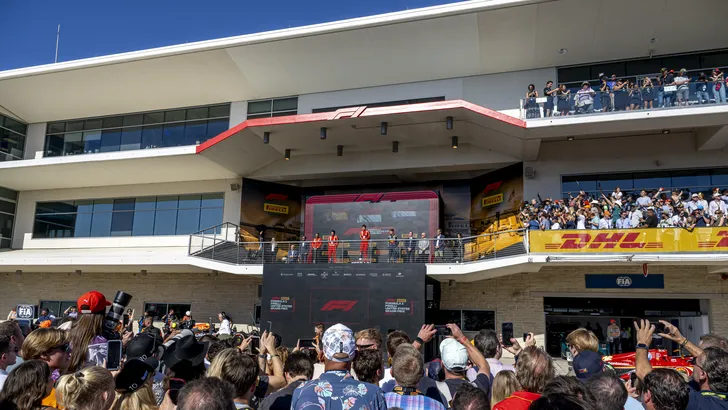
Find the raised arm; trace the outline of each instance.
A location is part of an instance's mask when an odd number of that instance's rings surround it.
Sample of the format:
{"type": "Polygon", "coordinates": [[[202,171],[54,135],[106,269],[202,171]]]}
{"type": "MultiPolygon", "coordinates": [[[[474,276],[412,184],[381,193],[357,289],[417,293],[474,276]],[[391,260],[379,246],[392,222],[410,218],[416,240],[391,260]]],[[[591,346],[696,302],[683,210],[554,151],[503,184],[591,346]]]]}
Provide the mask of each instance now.
{"type": "Polygon", "coordinates": [[[634,324],[636,331],[636,337],[638,345],[635,355],[635,372],[640,380],[644,380],[644,377],[652,371],[652,369],[649,358],[649,350],[652,340],[652,336],[655,330],[655,326],[650,324],[651,323],[647,320],[642,319],[639,324],[635,320],[634,324]]]}

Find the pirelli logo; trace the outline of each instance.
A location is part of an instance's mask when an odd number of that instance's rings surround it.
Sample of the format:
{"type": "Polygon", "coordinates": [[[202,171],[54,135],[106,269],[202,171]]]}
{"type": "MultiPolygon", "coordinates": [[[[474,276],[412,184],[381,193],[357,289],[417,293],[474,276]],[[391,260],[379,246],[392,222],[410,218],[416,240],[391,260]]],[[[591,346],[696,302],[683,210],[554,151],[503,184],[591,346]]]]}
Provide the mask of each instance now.
{"type": "Polygon", "coordinates": [[[499,194],[493,195],[486,197],[485,196],[482,200],[482,207],[488,207],[496,205],[502,203],[504,199],[504,197],[503,192],[499,194]]]}
{"type": "Polygon", "coordinates": [[[264,211],[266,212],[280,214],[288,214],[289,212],[289,208],[288,206],[265,203],[264,204],[264,211]]]}

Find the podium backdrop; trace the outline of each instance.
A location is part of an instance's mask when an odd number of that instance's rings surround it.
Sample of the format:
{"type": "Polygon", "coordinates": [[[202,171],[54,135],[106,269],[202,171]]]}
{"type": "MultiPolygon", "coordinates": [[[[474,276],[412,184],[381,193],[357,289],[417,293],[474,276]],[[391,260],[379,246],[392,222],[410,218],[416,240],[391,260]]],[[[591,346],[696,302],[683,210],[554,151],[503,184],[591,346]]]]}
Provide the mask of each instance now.
{"type": "Polygon", "coordinates": [[[273,332],[282,336],[284,345],[294,347],[298,339],[309,339],[313,337],[315,324],[322,323],[327,327],[337,323],[343,323],[355,331],[371,327],[379,328],[385,337],[389,330],[402,329],[414,338],[424,322],[425,304],[425,282],[426,272],[424,264],[376,264],[343,265],[311,264],[265,265],[263,275],[261,331],[267,329],[270,320],[273,332]]]}

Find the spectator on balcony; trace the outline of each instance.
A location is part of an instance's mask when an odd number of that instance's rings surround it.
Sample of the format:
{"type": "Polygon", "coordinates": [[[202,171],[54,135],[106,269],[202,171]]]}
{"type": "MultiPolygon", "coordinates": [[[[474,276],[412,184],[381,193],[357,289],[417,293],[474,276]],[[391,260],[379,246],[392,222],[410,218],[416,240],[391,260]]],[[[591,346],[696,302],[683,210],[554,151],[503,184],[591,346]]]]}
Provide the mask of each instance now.
{"type": "Polygon", "coordinates": [[[640,195],[636,202],[641,207],[645,207],[649,206],[652,202],[652,198],[649,197],[646,190],[641,190],[640,195]]]}
{"type": "Polygon", "coordinates": [[[705,200],[704,195],[702,192],[698,192],[698,205],[702,206],[703,208],[707,210],[708,208],[708,202],[705,200]]]}
{"type": "Polygon", "coordinates": [[[569,103],[570,95],[570,91],[567,89],[565,84],[561,84],[557,92],[557,100],[558,98],[557,108],[561,116],[566,116],[570,110],[570,101],[569,103]]]}
{"type": "Polygon", "coordinates": [[[464,261],[465,246],[463,240],[462,234],[458,232],[455,239],[454,248],[454,254],[456,263],[463,263],[464,261]]]}
{"type": "Polygon", "coordinates": [[[564,225],[564,229],[569,230],[577,229],[576,220],[575,216],[571,213],[567,215],[565,224],[564,225]]]}
{"type": "Polygon", "coordinates": [[[387,243],[388,247],[388,263],[396,263],[398,258],[398,241],[397,237],[393,228],[391,228],[389,232],[388,241],[387,243]]]}
{"type": "Polygon", "coordinates": [[[589,82],[586,81],[582,83],[582,87],[576,94],[576,99],[577,113],[593,113],[594,111],[593,107],[594,101],[595,91],[590,87],[589,82]]]}
{"type": "Polygon", "coordinates": [[[646,228],[656,228],[658,225],[658,221],[654,207],[651,206],[647,208],[647,215],[644,219],[642,223],[641,227],[646,228]]]}
{"type": "Polygon", "coordinates": [[[689,101],[689,84],[691,80],[687,75],[687,71],[684,67],[679,71],[679,75],[674,80],[677,87],[677,105],[682,106],[687,106],[689,101]]]}
{"type": "Polygon", "coordinates": [[[579,209],[576,214],[576,229],[586,229],[586,218],[582,209],[579,209]]]}
{"type": "Polygon", "coordinates": [[[658,223],[658,227],[661,228],[670,228],[674,227],[674,226],[673,222],[668,213],[667,213],[662,212],[661,215],[660,222],[658,223]]]}
{"type": "Polygon", "coordinates": [[[726,216],[726,212],[724,211],[720,210],[716,211],[712,226],[719,227],[723,227],[728,226],[728,222],[726,216]]]}
{"type": "Polygon", "coordinates": [[[417,247],[417,258],[419,263],[426,263],[429,254],[429,250],[430,244],[426,237],[426,232],[421,232],[421,238],[418,242],[417,247]]]}
{"type": "Polygon", "coordinates": [[[676,85],[675,82],[674,70],[669,70],[664,73],[663,81],[663,85],[665,90],[664,95],[664,99],[665,107],[670,107],[673,105],[674,101],[676,85]]]}
{"type": "Polygon", "coordinates": [[[311,246],[312,248],[312,259],[313,263],[316,263],[323,258],[322,257],[321,251],[322,253],[323,240],[319,234],[320,233],[316,233],[311,246]]]}
{"type": "Polygon", "coordinates": [[[538,97],[538,92],[535,88],[534,84],[529,84],[526,95],[524,107],[526,110],[526,118],[540,118],[540,114],[539,107],[536,101],[538,97]]]}
{"type": "Polygon", "coordinates": [[[725,87],[726,87],[724,74],[719,68],[715,68],[712,75],[711,80],[714,84],[713,85],[713,92],[714,98],[716,103],[726,103],[726,92],[725,87]]]}
{"type": "Polygon", "coordinates": [[[616,229],[628,229],[632,227],[630,218],[629,217],[629,212],[623,209],[620,215],[620,218],[616,221],[615,226],[616,229]]]}
{"type": "Polygon", "coordinates": [[[543,106],[544,112],[544,117],[550,117],[553,115],[554,105],[554,98],[557,91],[552,89],[553,85],[553,81],[547,81],[546,86],[543,91],[543,97],[547,98],[543,106]]]}
{"type": "Polygon", "coordinates": [[[604,75],[600,75],[600,101],[602,108],[602,112],[607,112],[611,110],[612,106],[612,101],[610,95],[611,89],[609,85],[608,78],[604,75]]]}
{"type": "Polygon", "coordinates": [[[540,216],[539,228],[543,231],[550,230],[551,228],[551,221],[550,221],[547,213],[543,212],[540,216]]]}
{"type": "Polygon", "coordinates": [[[699,197],[700,196],[696,193],[691,194],[691,200],[685,203],[685,208],[687,212],[691,214],[697,209],[700,204],[698,203],[699,197]]]}
{"type": "Polygon", "coordinates": [[[709,215],[706,214],[704,209],[702,205],[698,205],[698,208],[693,212],[694,224],[691,225],[691,228],[700,227],[706,227],[711,225],[712,221],[709,215]]]}
{"type": "Polygon", "coordinates": [[[275,239],[275,237],[273,237],[272,239],[271,237],[271,242],[265,247],[269,248],[264,250],[265,261],[268,263],[275,263],[277,255],[278,249],[278,245],[275,239]]]}
{"type": "Polygon", "coordinates": [[[650,109],[654,108],[654,104],[655,92],[651,79],[649,77],[645,77],[643,81],[642,89],[643,109],[650,109]]]}
{"type": "Polygon", "coordinates": [[[630,110],[636,110],[642,108],[642,100],[643,98],[641,89],[637,83],[630,81],[628,86],[629,92],[629,100],[630,104],[628,108],[630,110]]]}
{"type": "Polygon", "coordinates": [[[287,259],[286,263],[297,263],[299,258],[299,254],[295,244],[291,244],[287,255],[287,259]]]}
{"type": "Polygon", "coordinates": [[[413,232],[410,231],[408,234],[408,238],[406,239],[406,243],[407,263],[414,263],[416,259],[415,254],[416,256],[417,239],[414,237],[413,232]]]}
{"type": "Polygon", "coordinates": [[[709,88],[709,85],[706,74],[704,72],[700,72],[696,84],[696,97],[698,104],[706,104],[710,102],[710,97],[708,92],[709,88]]]}
{"type": "Polygon", "coordinates": [[[615,111],[623,111],[627,110],[629,98],[628,82],[622,79],[619,79],[614,87],[613,91],[614,97],[614,103],[615,111]]]}
{"type": "Polygon", "coordinates": [[[614,89],[618,83],[616,74],[612,74],[610,79],[607,83],[607,84],[610,94],[609,93],[610,99],[610,110],[613,111],[615,110],[615,98],[614,89]]]}
{"type": "Polygon", "coordinates": [[[717,211],[721,211],[724,215],[726,212],[726,206],[725,202],[721,198],[721,194],[717,192],[713,194],[713,199],[709,205],[708,209],[710,217],[715,217],[717,211]]]}
{"type": "Polygon", "coordinates": [[[306,237],[305,235],[301,237],[301,241],[299,251],[299,263],[308,263],[308,261],[310,250],[310,244],[306,241],[306,237]]]}
{"type": "Polygon", "coordinates": [[[660,71],[660,76],[658,76],[656,80],[657,90],[657,97],[658,103],[657,101],[658,108],[664,108],[664,81],[667,74],[667,69],[663,67],[660,71]]]}
{"type": "Polygon", "coordinates": [[[599,229],[611,229],[612,227],[611,221],[610,214],[608,211],[604,211],[604,212],[599,220],[599,229]]]}

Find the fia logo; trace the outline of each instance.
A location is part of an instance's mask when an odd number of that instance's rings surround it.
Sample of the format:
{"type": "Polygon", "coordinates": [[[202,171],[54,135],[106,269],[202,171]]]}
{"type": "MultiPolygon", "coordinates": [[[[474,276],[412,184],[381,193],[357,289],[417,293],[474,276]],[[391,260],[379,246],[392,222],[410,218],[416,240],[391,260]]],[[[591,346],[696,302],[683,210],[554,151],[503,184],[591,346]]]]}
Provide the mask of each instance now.
{"type": "Polygon", "coordinates": [[[630,287],[632,283],[632,279],[626,276],[621,276],[616,279],[616,282],[617,286],[622,287],[630,287]]]}

